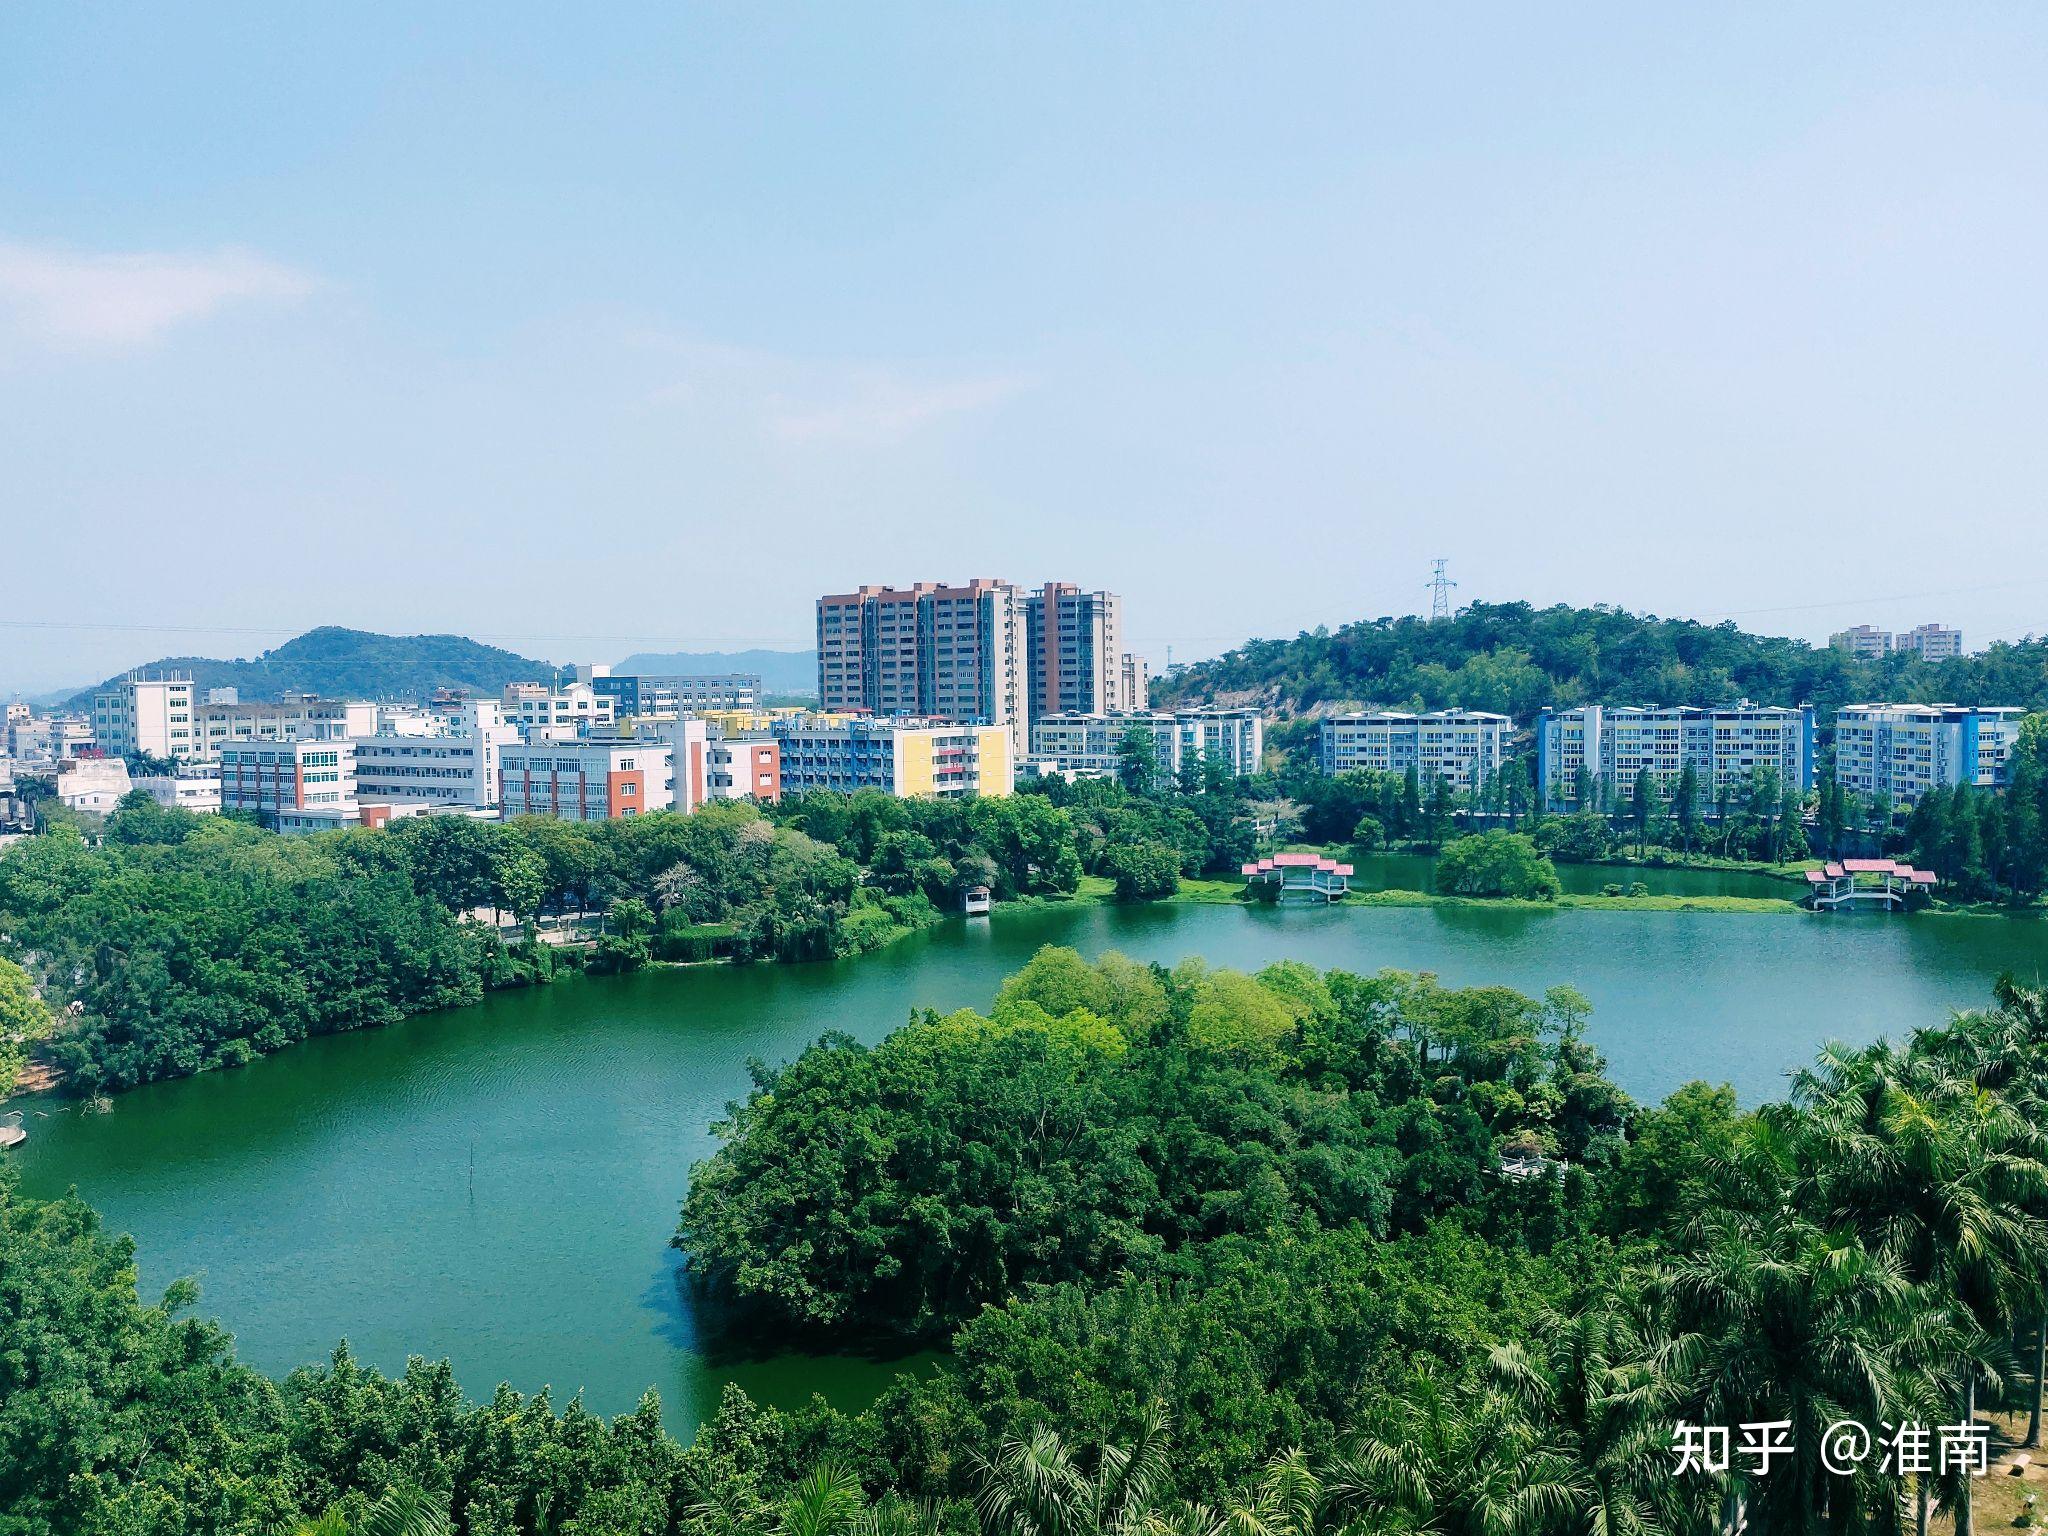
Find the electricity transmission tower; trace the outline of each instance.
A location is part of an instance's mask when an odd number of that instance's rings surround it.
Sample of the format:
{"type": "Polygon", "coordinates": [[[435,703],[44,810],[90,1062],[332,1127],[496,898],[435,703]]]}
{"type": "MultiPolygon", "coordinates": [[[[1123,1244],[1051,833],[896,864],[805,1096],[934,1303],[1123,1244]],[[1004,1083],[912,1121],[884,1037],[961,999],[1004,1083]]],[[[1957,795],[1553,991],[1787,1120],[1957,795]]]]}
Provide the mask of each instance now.
{"type": "Polygon", "coordinates": [[[1458,584],[1447,576],[1447,559],[1439,558],[1432,561],[1432,580],[1426,585],[1432,594],[1431,622],[1446,619],[1451,615],[1449,591],[1458,584]]]}

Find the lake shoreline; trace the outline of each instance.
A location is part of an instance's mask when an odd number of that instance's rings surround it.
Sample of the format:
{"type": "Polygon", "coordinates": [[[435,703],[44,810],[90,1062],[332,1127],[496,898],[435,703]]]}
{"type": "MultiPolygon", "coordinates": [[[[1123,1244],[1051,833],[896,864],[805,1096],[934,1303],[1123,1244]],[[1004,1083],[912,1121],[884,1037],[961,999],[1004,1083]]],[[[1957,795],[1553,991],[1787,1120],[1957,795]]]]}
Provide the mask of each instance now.
{"type": "Polygon", "coordinates": [[[2048,972],[2048,935],[2040,927],[1880,920],[1792,923],[1769,911],[1687,923],[1609,903],[1600,917],[1540,919],[1553,906],[1403,898],[1370,904],[1370,918],[1233,901],[1124,904],[1105,899],[1006,904],[995,921],[955,918],[870,954],[813,964],[663,964],[586,985],[525,987],[381,1028],[322,1036],[232,1070],[154,1083],[117,1096],[108,1115],[47,1101],[15,1159],[31,1195],[73,1187],[136,1240],[145,1291],[198,1274],[205,1312],[229,1326],[250,1363],[274,1375],[322,1358],[338,1337],[379,1368],[402,1371],[408,1353],[451,1358],[463,1380],[576,1390],[599,1412],[628,1411],[655,1384],[671,1428],[687,1437],[731,1380],[777,1405],[801,1406],[815,1387],[850,1405],[884,1388],[898,1367],[871,1360],[739,1355],[677,1280],[681,1257],[667,1246],[689,1169],[717,1147],[716,1125],[751,1086],[750,1062],[787,1063],[828,1030],[872,1044],[919,1010],[988,1009],[1002,980],[1046,943],[1170,966],[1189,956],[1251,974],[1274,962],[1435,973],[1449,986],[1506,985],[1531,996],[1570,983],[1595,1002],[1587,1035],[1626,1092],[1652,1103],[1689,1078],[1732,1083],[1744,1104],[1783,1096],[1788,1070],[1828,1037],[1897,1036],[1985,1000],[1999,971],[2048,972]]]}
{"type": "MultiPolygon", "coordinates": [[[[1632,896],[1566,892],[1551,900],[1453,895],[1414,889],[1354,890],[1326,909],[1382,910],[1440,908],[1537,913],[1569,911],[1672,914],[1821,916],[1791,897],[1680,895],[1653,893],[1632,896]]],[[[1129,909],[1208,907],[1239,907],[1252,912],[1272,905],[1249,900],[1240,881],[1186,878],[1173,896],[1129,904],[1115,899],[1113,883],[1105,877],[1084,876],[1077,892],[1060,896],[1028,896],[995,903],[989,921],[1011,920],[1027,914],[1093,908],[1129,909]]],[[[899,950],[904,944],[950,923],[975,921],[950,913],[934,924],[900,927],[883,943],[850,956],[826,960],[777,960],[737,962],[726,959],[650,960],[637,970],[681,972],[762,967],[768,968],[855,963],[899,950]]],[[[2030,923],[2048,920],[2048,908],[1977,902],[1956,906],[1938,903],[1917,911],[1888,917],[1998,919],[2030,923]]],[[[548,979],[487,990],[479,1000],[454,1012],[483,1006],[493,997],[604,977],[580,970],[548,979]]],[[[75,1102],[85,1096],[69,1091],[61,1079],[50,1087],[18,1089],[0,1103],[75,1102]]],[[[1715,866],[1592,863],[1574,862],[1575,868],[1712,870],[1715,866]]],[[[1790,877],[1762,866],[1736,867],[1732,864],[1717,870],[1791,882],[1790,877]]],[[[596,944],[594,939],[569,941],[560,947],[588,950],[596,944]]],[[[191,1077],[231,1070],[238,1063],[206,1068],[191,1077]]],[[[135,1084],[111,1095],[121,1098],[148,1084],[135,1084]]],[[[310,1042],[300,1039],[283,1048],[287,1051],[310,1042]]],[[[279,1054],[265,1051],[253,1059],[279,1054]]]]}

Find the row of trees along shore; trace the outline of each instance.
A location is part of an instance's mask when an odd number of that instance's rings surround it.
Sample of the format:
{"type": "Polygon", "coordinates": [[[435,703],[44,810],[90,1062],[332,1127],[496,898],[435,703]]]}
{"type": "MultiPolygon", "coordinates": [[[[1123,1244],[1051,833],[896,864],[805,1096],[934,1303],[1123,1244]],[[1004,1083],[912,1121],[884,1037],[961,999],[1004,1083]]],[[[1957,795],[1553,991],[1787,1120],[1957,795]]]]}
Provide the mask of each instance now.
{"type": "Polygon", "coordinates": [[[218,1536],[457,1531],[465,1536],[815,1536],[853,1532],[1020,1536],[1625,1533],[1894,1533],[1986,1525],[2005,1480],[1894,1472],[1876,1455],[1831,1472],[1820,1441],[1830,1423],[1954,1425],[1996,1408],[2037,1441],[2041,1319],[2048,1302],[2048,998],[2002,983],[1993,1004],[1889,1044],[1824,1048],[1781,1102],[1741,1111],[1729,1090],[1695,1083],[1644,1109],[1617,1090],[1585,1036],[1586,999],[1277,964],[1254,976],[1046,949],[1004,984],[988,1012],[922,1013],[873,1048],[833,1035],[759,1079],[691,1180],[676,1241],[743,1338],[945,1346],[943,1366],[905,1373],[868,1409],[769,1409],[734,1388],[687,1447],[665,1435],[654,1398],[611,1422],[545,1394],[466,1400],[445,1362],[386,1376],[347,1354],[273,1382],[240,1365],[183,1282],[152,1306],[135,1297],[133,1255],[78,1199],[29,1200],[0,1164],[0,1528],[15,1536],[218,1536]],[[1792,1450],[1761,1477],[1738,1453],[1728,1473],[1678,1468],[1675,1426],[1785,1422],[1792,1450]]]}
{"type": "MultiPolygon", "coordinates": [[[[976,885],[1003,901],[1072,895],[1085,874],[1102,874],[1134,897],[1170,894],[1182,876],[1234,871],[1257,847],[1243,787],[1230,780],[1137,796],[1114,784],[1053,787],[1052,792],[943,802],[904,800],[878,792],[802,795],[770,807],[721,802],[698,811],[583,824],[526,817],[500,824],[453,817],[407,819],[387,827],[281,839],[235,817],[199,817],[132,793],[110,817],[62,819],[0,856],[0,955],[31,975],[59,1017],[36,1049],[73,1089],[90,1093],[237,1064],[312,1035],[383,1025],[416,1013],[473,1003],[492,988],[546,983],[568,969],[624,970],[656,960],[811,960],[856,955],[935,922],[976,885]],[[563,914],[600,914],[603,932],[589,949],[544,943],[532,920],[563,914]],[[527,920],[508,943],[492,918],[527,920]]],[[[0,1015],[0,1064],[13,1061],[29,1031],[0,1015]]]]}
{"type": "MultiPolygon", "coordinates": [[[[25,968],[60,1015],[35,1052],[87,1093],[243,1062],[295,1040],[473,1002],[488,989],[548,982],[565,969],[623,970],[655,960],[810,960],[858,954],[938,921],[970,886],[987,886],[998,901],[1071,896],[1085,874],[1105,878],[1126,901],[1170,897],[1188,877],[1235,877],[1241,863],[1284,843],[1438,848],[1469,828],[1518,831],[1555,860],[1712,855],[1780,864],[1872,835],[1826,786],[1813,815],[1767,771],[1720,793],[1708,818],[1683,780],[1663,799],[1645,779],[1623,805],[1538,816],[1522,763],[1462,795],[1411,774],[1349,773],[1328,778],[1297,762],[1242,779],[1205,760],[1166,775],[1136,732],[1115,781],[1032,781],[1016,796],[943,802],[902,800],[877,792],[801,795],[767,808],[740,802],[603,823],[420,817],[382,829],[276,839],[243,822],[161,808],[139,791],[108,818],[60,820],[0,858],[0,956],[25,968]],[[592,950],[543,943],[531,926],[507,942],[490,916],[529,920],[563,913],[600,914],[603,932],[592,950]]],[[[2048,886],[2048,716],[2025,722],[2005,790],[1961,789],[1929,796],[1880,842],[1941,876],[1947,896],[2032,901],[2048,886]]],[[[19,1057],[26,1032],[0,1019],[0,1066],[19,1057]]]]}

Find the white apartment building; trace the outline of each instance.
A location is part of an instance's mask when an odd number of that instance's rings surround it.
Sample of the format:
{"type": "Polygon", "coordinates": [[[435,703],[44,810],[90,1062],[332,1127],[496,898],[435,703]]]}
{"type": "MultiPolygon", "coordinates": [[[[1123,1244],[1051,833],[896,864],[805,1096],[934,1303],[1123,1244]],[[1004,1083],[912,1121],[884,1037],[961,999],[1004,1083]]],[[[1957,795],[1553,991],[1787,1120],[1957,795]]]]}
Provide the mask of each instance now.
{"type": "Polygon", "coordinates": [[[520,741],[519,729],[507,722],[497,701],[468,701],[455,716],[415,710],[382,710],[377,732],[354,738],[359,800],[394,806],[433,805],[487,808],[497,804],[501,750],[520,741]]]}
{"type": "Polygon", "coordinates": [[[1263,754],[1263,715],[1254,709],[1199,708],[1176,712],[1067,712],[1033,719],[1031,762],[1074,778],[1115,777],[1120,770],[1122,745],[1127,734],[1135,729],[1152,735],[1156,760],[1164,774],[1178,774],[1185,765],[1200,763],[1205,755],[1226,765],[1233,776],[1244,777],[1259,772],[1263,754]]]}
{"type": "Polygon", "coordinates": [[[91,732],[110,755],[146,754],[187,764],[217,762],[222,748],[231,743],[370,734],[375,729],[376,707],[368,702],[331,699],[290,691],[278,702],[241,702],[233,688],[208,689],[202,699],[188,677],[174,674],[162,677],[134,675],[95,693],[91,732]]]}
{"type": "Polygon", "coordinates": [[[145,790],[163,807],[181,809],[197,814],[215,814],[221,809],[221,784],[218,766],[201,765],[174,775],[138,775],[133,777],[134,787],[145,790]]]}
{"type": "Polygon", "coordinates": [[[772,735],[752,734],[722,735],[714,732],[708,739],[707,799],[751,799],[768,804],[779,800],[781,795],[780,744],[772,735]]]}
{"type": "Polygon", "coordinates": [[[5,717],[4,736],[0,736],[0,754],[22,763],[46,764],[94,754],[99,747],[90,718],[82,716],[35,716],[27,704],[17,703],[9,706],[5,717]]]}
{"type": "Polygon", "coordinates": [[[257,813],[274,826],[286,812],[347,813],[353,819],[358,803],[354,742],[344,738],[228,743],[220,752],[221,810],[257,813]]]}
{"type": "Polygon", "coordinates": [[[786,795],[818,790],[846,793],[872,788],[905,798],[956,798],[968,795],[1008,795],[1014,787],[1014,767],[1007,725],[965,725],[919,718],[884,719],[796,716],[776,720],[770,729],[780,748],[781,789],[786,795]]]}
{"type": "Polygon", "coordinates": [[[58,760],[79,755],[83,751],[96,750],[100,747],[89,718],[67,715],[49,718],[45,723],[44,750],[47,757],[58,760]]]}
{"type": "Polygon", "coordinates": [[[517,727],[526,741],[533,742],[544,738],[556,740],[610,729],[616,724],[613,698],[595,693],[589,683],[575,682],[558,689],[531,683],[511,684],[504,691],[502,706],[505,719],[517,727]]]}
{"type": "Polygon", "coordinates": [[[1177,771],[1182,741],[1173,715],[1164,713],[1062,713],[1034,718],[1031,727],[1031,763],[1073,778],[1113,778],[1119,775],[1123,742],[1130,731],[1140,731],[1152,736],[1155,759],[1167,774],[1177,771]]]}
{"type": "Polygon", "coordinates": [[[1845,650],[1859,659],[1879,659],[1889,654],[1892,648],[1892,637],[1889,632],[1866,623],[1857,625],[1831,635],[1829,643],[1833,648],[1845,650]]]}
{"type": "Polygon", "coordinates": [[[175,673],[159,676],[131,675],[95,692],[91,721],[94,738],[109,754],[118,757],[145,754],[164,759],[191,759],[201,754],[200,740],[195,719],[195,688],[188,675],[175,673]]]}
{"type": "Polygon", "coordinates": [[[1453,789],[1467,791],[1499,774],[1513,725],[1509,717],[1496,713],[1447,709],[1423,714],[1391,711],[1333,716],[1320,723],[1319,762],[1325,774],[1369,770],[1403,776],[1412,766],[1425,783],[1433,776],[1446,780],[1453,789]]]}
{"type": "Polygon", "coordinates": [[[1122,657],[1120,665],[1123,708],[1129,711],[1145,711],[1149,705],[1149,665],[1144,657],[1126,651],[1122,657]]]}
{"type": "Polygon", "coordinates": [[[1176,771],[1184,764],[1210,759],[1227,764],[1234,777],[1245,777],[1257,774],[1262,767],[1264,718],[1258,710],[1215,707],[1179,711],[1173,716],[1178,744],[1176,771]]]}
{"type": "Polygon", "coordinates": [[[281,836],[301,835],[341,830],[361,825],[364,821],[358,806],[342,806],[296,809],[286,808],[270,814],[267,818],[268,825],[281,836]]]}
{"type": "Polygon", "coordinates": [[[1840,787],[1897,811],[1907,810],[1929,791],[1967,784],[1988,788],[2004,783],[2008,758],[2025,711],[2012,707],[1966,707],[1949,704],[1872,703],[1847,706],[1837,712],[1835,723],[1835,778],[1840,787]]]}
{"type": "Polygon", "coordinates": [[[200,703],[196,709],[197,731],[195,749],[190,761],[216,762],[223,747],[232,743],[364,736],[374,733],[379,709],[370,702],[333,699],[288,691],[281,700],[240,702],[231,688],[212,691],[227,696],[200,703]]]}
{"type": "Polygon", "coordinates": [[[1813,782],[1813,723],[1810,709],[1760,706],[1744,700],[1725,707],[1662,706],[1640,707],[1588,705],[1565,711],[1544,710],[1535,728],[1539,796],[1544,809],[1580,808],[1573,799],[1582,772],[1610,806],[1632,804],[1636,779],[1645,768],[1666,800],[1688,765],[1694,770],[1701,807],[1714,804],[1719,793],[1747,785],[1758,768],[1775,772],[1783,786],[1804,794],[1813,782]]]}
{"type": "Polygon", "coordinates": [[[1829,636],[1831,646],[1846,650],[1860,659],[1880,659],[1891,654],[1912,654],[1929,661],[1949,660],[1964,655],[1962,631],[1929,621],[1895,635],[1870,624],[1861,624],[1829,636]]]}
{"type": "Polygon", "coordinates": [[[758,709],[763,690],[758,674],[612,674],[608,667],[579,665],[574,670],[576,682],[588,684],[598,696],[611,698],[616,719],[667,719],[687,713],[758,709]]]}

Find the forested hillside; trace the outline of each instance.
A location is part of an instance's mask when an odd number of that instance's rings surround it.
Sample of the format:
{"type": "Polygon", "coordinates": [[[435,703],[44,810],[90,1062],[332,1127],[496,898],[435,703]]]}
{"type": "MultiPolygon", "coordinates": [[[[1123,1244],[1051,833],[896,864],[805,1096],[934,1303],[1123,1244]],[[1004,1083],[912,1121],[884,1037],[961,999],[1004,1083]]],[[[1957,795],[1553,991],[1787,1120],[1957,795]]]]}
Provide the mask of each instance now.
{"type": "MultiPolygon", "coordinates": [[[[481,694],[497,694],[511,682],[550,679],[553,665],[456,635],[394,636],[323,625],[252,659],[226,660],[193,656],[165,657],[144,664],[143,670],[185,672],[201,688],[233,686],[244,700],[274,700],[289,690],[372,700],[413,700],[442,687],[462,687],[481,694]]],[[[92,690],[85,690],[71,701],[74,707],[90,707],[92,690]]]]}
{"type": "Polygon", "coordinates": [[[1729,623],[1714,625],[1630,613],[1621,609],[1479,603],[1435,624],[1413,616],[1353,623],[1332,632],[1319,629],[1286,641],[1257,640],[1154,685],[1154,701],[1179,705],[1212,701],[1221,696],[1253,696],[1287,714],[1333,705],[1488,709],[1526,720],[1546,705],[1568,706],[1582,702],[1709,704],[1744,697],[1773,705],[1811,702],[1824,713],[1856,698],[2048,706],[2048,640],[1995,645],[1980,654],[1938,664],[1903,655],[1870,662],[1794,639],[1748,633],[1729,623]]]}

